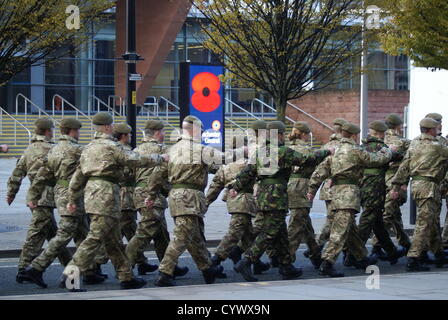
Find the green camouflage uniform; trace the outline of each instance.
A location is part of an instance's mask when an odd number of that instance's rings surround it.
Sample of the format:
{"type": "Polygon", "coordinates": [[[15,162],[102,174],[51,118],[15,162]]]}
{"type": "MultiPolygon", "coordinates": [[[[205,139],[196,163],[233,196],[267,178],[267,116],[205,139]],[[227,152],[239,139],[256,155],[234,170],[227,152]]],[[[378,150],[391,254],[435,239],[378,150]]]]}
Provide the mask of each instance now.
{"type": "MultiPolygon", "coordinates": [[[[442,198],[446,199],[447,209],[447,216],[445,217],[445,221],[442,236],[442,241],[444,248],[444,249],[448,249],[448,169],[447,172],[441,186],[442,198]]],[[[445,141],[445,145],[448,145],[448,136],[443,140],[445,141]]]]}
{"type": "Polygon", "coordinates": [[[376,153],[370,153],[364,150],[351,139],[342,138],[340,142],[340,146],[333,156],[328,158],[316,169],[311,178],[309,184],[309,193],[315,194],[325,179],[331,178],[331,191],[332,199],[331,207],[334,212],[329,240],[322,254],[322,259],[334,264],[345,245],[357,261],[365,260],[367,253],[365,246],[359,235],[355,220],[355,216],[360,210],[360,189],[359,185],[362,179],[364,167],[369,166],[380,166],[389,162],[393,153],[388,149],[384,149],[380,152],[376,153]]]}
{"type": "MultiPolygon", "coordinates": [[[[86,212],[90,215],[90,229],[86,238],[78,248],[69,265],[75,265],[83,272],[87,271],[94,260],[96,252],[104,244],[107,256],[111,259],[120,281],[130,281],[133,276],[131,266],[125,253],[119,226],[121,206],[119,181],[122,172],[126,166],[132,167],[158,165],[161,157],[141,157],[137,153],[125,151],[115,140],[111,135],[96,132],[93,140],[82,152],[79,167],[70,181],[69,190],[69,203],[77,203],[84,189],[84,200],[86,212]]],[[[66,267],[64,274],[68,275],[69,271],[66,267]]]]}
{"type": "MultiPolygon", "coordinates": [[[[147,191],[147,185],[154,168],[143,167],[136,170],[136,187],[134,193],[134,203],[141,216],[141,220],[138,225],[135,235],[130,241],[126,249],[126,253],[132,265],[146,263],[147,260],[143,253],[145,249],[153,239],[158,260],[162,261],[167,247],[170,240],[165,217],[165,210],[167,207],[167,202],[162,193],[166,195],[169,190],[169,185],[166,179],[162,188],[162,192],[158,194],[153,209],[148,209],[144,202],[149,195],[147,191]]],[[[162,154],[167,153],[167,148],[151,137],[145,137],[140,145],[134,150],[140,154],[162,154]]],[[[162,164],[164,167],[166,164],[162,164]]]]}
{"type": "MultiPolygon", "coordinates": [[[[378,240],[381,247],[384,248],[388,255],[393,255],[396,249],[387,231],[383,222],[383,215],[386,193],[386,188],[385,175],[388,168],[388,164],[381,166],[367,166],[364,170],[361,185],[361,204],[363,211],[360,218],[358,227],[360,236],[365,244],[368,240],[372,231],[373,231],[378,240]]],[[[370,153],[374,152],[378,152],[383,148],[388,148],[383,140],[369,135],[363,142],[363,148],[370,153]]]]}
{"type": "MultiPolygon", "coordinates": [[[[32,210],[32,217],[19,260],[18,268],[21,270],[29,266],[34,258],[38,256],[45,240],[50,240],[56,235],[57,229],[57,225],[54,216],[53,210],[55,207],[53,186],[55,181],[44,186],[40,197],[37,202],[37,207],[32,210]]],[[[15,197],[20,188],[23,178],[27,175],[32,185],[35,176],[39,169],[45,165],[47,156],[50,149],[54,146],[53,142],[44,136],[38,135],[33,135],[30,146],[24,151],[7,183],[7,192],[8,196],[15,197]]],[[[61,251],[58,255],[61,264],[66,265],[70,260],[70,254],[66,249],[61,251]]]]}
{"type": "Polygon", "coordinates": [[[295,166],[310,165],[317,163],[330,153],[327,151],[319,151],[315,153],[305,155],[297,152],[290,148],[279,144],[277,151],[270,148],[269,145],[260,148],[256,164],[248,164],[236,178],[233,188],[238,192],[245,190],[245,187],[259,179],[259,188],[257,200],[258,206],[263,218],[262,223],[261,231],[256,237],[252,245],[245,253],[245,257],[249,259],[252,263],[256,263],[269,246],[275,249],[275,253],[280,263],[286,265],[292,263],[292,258],[290,254],[287,228],[285,220],[288,209],[288,198],[287,187],[292,168],[295,166]],[[270,156],[273,159],[278,159],[278,165],[270,164],[270,156]]]}
{"type": "Polygon", "coordinates": [[[404,159],[392,181],[394,191],[399,191],[400,186],[407,184],[411,176],[412,178],[412,194],[417,206],[417,217],[412,244],[407,256],[411,258],[418,258],[422,252],[430,250],[435,254],[441,254],[443,249],[440,231],[439,227],[440,223],[439,219],[441,206],[441,201],[440,184],[445,174],[445,164],[448,159],[448,147],[444,146],[433,136],[426,134],[422,134],[412,141],[404,159]]]}
{"type": "MultiPolygon", "coordinates": [[[[290,254],[293,261],[296,261],[296,252],[303,240],[306,242],[310,252],[310,257],[320,257],[320,249],[315,239],[315,235],[310,216],[309,216],[312,203],[308,200],[307,195],[309,178],[310,178],[316,166],[312,165],[310,166],[306,166],[294,167],[288,183],[288,189],[287,187],[289,207],[291,211],[288,227],[288,236],[290,247],[290,254]]],[[[302,154],[312,154],[312,149],[304,140],[296,139],[290,146],[290,148],[302,154]]]]}
{"type": "Polygon", "coordinates": [[[253,183],[244,190],[245,192],[240,193],[234,198],[227,196],[228,189],[225,188],[232,183],[233,183],[236,177],[246,165],[248,161],[239,161],[221,167],[215,175],[206,195],[207,203],[207,207],[216,200],[222,190],[225,190],[223,198],[227,206],[227,210],[231,216],[230,224],[228,231],[219,244],[215,253],[221,260],[227,259],[231,249],[241,241],[241,248],[244,252],[250,246],[253,240],[253,232],[251,218],[256,215],[257,209],[253,194],[253,183]]]}

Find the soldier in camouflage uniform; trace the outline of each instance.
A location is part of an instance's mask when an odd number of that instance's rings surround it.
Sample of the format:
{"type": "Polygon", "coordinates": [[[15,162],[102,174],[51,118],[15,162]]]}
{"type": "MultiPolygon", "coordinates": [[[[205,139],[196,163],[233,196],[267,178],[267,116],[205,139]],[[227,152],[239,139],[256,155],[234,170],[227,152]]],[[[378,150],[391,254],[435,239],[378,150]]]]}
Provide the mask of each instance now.
{"type": "Polygon", "coordinates": [[[68,197],[68,210],[73,213],[77,208],[76,203],[84,192],[85,211],[90,215],[91,222],[89,232],[85,240],[81,243],[69,264],[64,271],[61,281],[61,285],[65,285],[66,278],[77,268],[83,273],[87,271],[93,262],[97,251],[103,243],[107,254],[114,266],[122,289],[140,288],[146,284],[144,280],[133,276],[132,269],[124,250],[119,223],[121,206],[119,181],[124,167],[152,166],[160,164],[162,160],[161,156],[140,156],[136,153],[125,151],[112,136],[113,130],[113,120],[111,114],[100,112],[93,117],[93,124],[97,126],[97,131],[92,142],[84,148],[80,160],[80,165],[70,181],[68,197]]]}
{"type": "MultiPolygon", "coordinates": [[[[53,191],[54,181],[45,186],[40,199],[38,199],[36,208],[31,208],[32,217],[24,244],[19,258],[18,271],[16,278],[17,282],[22,283],[24,280],[31,281],[25,273],[25,268],[29,266],[34,258],[38,256],[45,240],[49,240],[55,236],[57,231],[57,225],[54,218],[53,210],[55,207],[53,191]]],[[[47,155],[54,144],[51,140],[53,136],[53,122],[49,119],[39,118],[35,123],[35,133],[31,139],[31,143],[19,160],[7,183],[7,202],[9,206],[14,200],[16,195],[20,188],[22,180],[27,176],[32,184],[39,169],[45,165],[47,155]]],[[[66,265],[70,260],[71,254],[65,249],[57,254],[61,264],[66,265]]]]}
{"type": "MultiPolygon", "coordinates": [[[[170,240],[170,238],[165,217],[165,210],[167,207],[166,197],[170,189],[170,186],[166,179],[163,183],[161,191],[158,195],[153,208],[149,210],[145,204],[145,199],[149,196],[147,192],[147,187],[149,178],[154,170],[154,167],[143,167],[136,170],[136,186],[134,194],[134,204],[139,211],[141,216],[141,220],[138,225],[135,235],[130,241],[126,249],[126,253],[132,265],[137,265],[139,275],[144,275],[148,272],[152,272],[158,269],[158,265],[149,264],[147,258],[143,255],[144,250],[152,240],[154,241],[155,249],[159,261],[162,261],[170,240]]],[[[163,144],[164,138],[164,124],[162,121],[148,120],[145,125],[145,136],[139,146],[134,150],[140,154],[165,154],[168,148],[163,144]]],[[[174,273],[174,277],[185,275],[188,271],[187,267],[180,268],[176,265],[174,273]]]]}
{"type": "MultiPolygon", "coordinates": [[[[54,190],[55,200],[58,212],[61,218],[58,228],[56,236],[50,240],[47,248],[37,257],[32,262],[31,267],[26,270],[26,274],[37,284],[43,288],[47,287],[42,277],[43,272],[47,269],[56,258],[61,251],[65,249],[69,242],[73,239],[77,248],[85,238],[88,231],[88,227],[83,206],[82,201],[78,201],[78,209],[73,213],[68,212],[67,207],[67,198],[68,186],[71,178],[78,166],[82,148],[78,143],[81,125],[77,119],[68,118],[61,121],[61,137],[59,143],[49,151],[46,163],[47,164],[39,169],[28,192],[28,206],[34,209],[42,195],[42,193],[48,183],[52,181],[57,181],[54,190]]],[[[83,280],[85,284],[96,284],[104,281],[104,278],[96,274],[96,266],[92,266],[91,270],[87,272],[83,280]]]]}
{"type": "Polygon", "coordinates": [[[412,195],[416,202],[417,208],[417,217],[412,244],[407,255],[408,259],[407,271],[428,271],[430,268],[423,265],[422,254],[429,249],[433,252],[436,258],[436,266],[440,267],[447,262],[443,248],[439,226],[440,206],[441,199],[440,188],[440,184],[445,174],[445,164],[448,159],[448,147],[444,146],[437,141],[438,129],[439,123],[431,118],[425,118],[420,122],[421,132],[422,134],[412,141],[404,159],[392,181],[393,187],[391,193],[391,197],[395,199],[399,197],[399,191],[402,185],[407,185],[410,177],[412,177],[412,195]]]}
{"type": "Polygon", "coordinates": [[[290,254],[287,230],[285,219],[288,209],[288,200],[287,185],[293,166],[311,165],[316,164],[331,153],[327,151],[319,151],[315,153],[303,155],[284,145],[285,125],[279,121],[274,121],[268,124],[268,129],[271,133],[267,145],[259,148],[254,162],[247,165],[236,178],[233,188],[230,192],[230,196],[235,197],[258,178],[259,182],[259,188],[257,200],[259,209],[262,213],[263,219],[261,231],[256,237],[250,248],[246,251],[242,260],[238,262],[234,269],[242,275],[246,281],[258,281],[252,275],[250,265],[258,261],[269,245],[274,247],[280,263],[279,271],[284,280],[297,278],[302,275],[302,270],[295,268],[292,264],[292,258],[290,254]],[[278,146],[274,144],[278,141],[278,146]]]}
{"type": "Polygon", "coordinates": [[[172,186],[169,196],[169,205],[171,214],[174,219],[175,226],[173,231],[174,235],[166,249],[164,257],[159,266],[159,275],[154,284],[158,286],[174,286],[173,275],[180,255],[187,249],[190,253],[199,270],[201,270],[206,283],[213,283],[217,277],[221,275],[223,270],[222,266],[217,266],[212,263],[210,254],[206,247],[203,217],[207,209],[204,191],[207,183],[210,166],[214,163],[221,164],[225,156],[228,161],[232,161],[234,153],[229,151],[226,155],[212,148],[201,145],[201,134],[202,122],[197,118],[191,115],[184,118],[182,124],[182,136],[175,145],[170,148],[168,165],[156,168],[149,179],[148,186],[148,197],[146,201],[148,208],[152,209],[161,191],[163,183],[167,179],[172,186]]]}
{"type": "MultiPolygon", "coordinates": [[[[296,253],[302,241],[306,242],[309,254],[308,255],[315,268],[319,268],[321,261],[321,251],[315,239],[315,235],[310,216],[311,203],[307,197],[307,192],[309,179],[315,169],[315,165],[307,166],[293,167],[291,175],[288,184],[288,205],[291,212],[288,227],[288,237],[290,245],[290,252],[293,262],[296,260],[296,253]]],[[[307,122],[296,122],[289,138],[292,142],[290,148],[303,154],[312,154],[312,148],[307,142],[311,130],[307,122]]]]}
{"type": "Polygon", "coordinates": [[[308,196],[309,200],[313,200],[316,193],[322,183],[326,179],[331,178],[331,186],[333,218],[329,240],[322,254],[323,262],[319,270],[322,275],[327,275],[333,277],[340,277],[344,274],[336,271],[333,266],[336,261],[339,254],[345,246],[355,258],[357,267],[364,268],[376,262],[371,259],[367,258],[367,251],[364,244],[359,235],[355,220],[355,216],[360,210],[360,189],[359,185],[363,175],[363,171],[365,167],[384,165],[390,161],[392,153],[389,149],[383,148],[380,152],[374,153],[370,153],[364,150],[355,142],[356,138],[360,131],[359,127],[351,123],[345,123],[342,128],[342,138],[338,149],[333,156],[324,160],[323,165],[319,166],[310,178],[308,196]]]}

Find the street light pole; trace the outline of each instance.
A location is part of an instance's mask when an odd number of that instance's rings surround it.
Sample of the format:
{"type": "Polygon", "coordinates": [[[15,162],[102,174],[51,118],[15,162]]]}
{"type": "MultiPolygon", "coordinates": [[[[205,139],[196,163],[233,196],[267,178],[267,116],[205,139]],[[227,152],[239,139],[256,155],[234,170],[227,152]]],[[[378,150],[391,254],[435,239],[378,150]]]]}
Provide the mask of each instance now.
{"type": "MultiPolygon", "coordinates": [[[[360,94],[360,127],[361,131],[360,140],[361,144],[363,139],[367,137],[368,129],[368,75],[366,71],[367,67],[368,49],[366,42],[365,31],[366,33],[366,10],[364,9],[364,15],[362,31],[362,42],[361,69],[362,75],[361,73],[360,94]]],[[[364,8],[364,2],[363,5],[364,8]]]]}

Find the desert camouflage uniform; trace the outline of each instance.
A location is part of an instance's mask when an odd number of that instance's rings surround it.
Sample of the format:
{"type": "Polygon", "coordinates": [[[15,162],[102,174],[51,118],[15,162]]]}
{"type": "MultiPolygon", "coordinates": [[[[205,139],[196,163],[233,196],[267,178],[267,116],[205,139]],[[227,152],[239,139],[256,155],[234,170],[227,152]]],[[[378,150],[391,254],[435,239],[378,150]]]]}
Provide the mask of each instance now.
{"type": "Polygon", "coordinates": [[[340,146],[333,156],[328,158],[316,169],[311,178],[309,184],[309,193],[315,194],[324,180],[331,177],[331,186],[333,218],[329,240],[322,254],[322,259],[334,264],[345,245],[357,261],[365,260],[367,253],[365,246],[359,235],[355,220],[355,216],[360,210],[360,189],[359,185],[363,175],[363,169],[367,166],[381,166],[390,161],[392,154],[389,149],[384,149],[378,153],[370,153],[364,150],[351,139],[342,138],[340,142],[340,146]]]}
{"type": "Polygon", "coordinates": [[[226,202],[228,214],[232,214],[228,231],[219,244],[215,253],[221,260],[227,259],[232,248],[237,245],[241,240],[241,248],[244,252],[250,246],[253,240],[252,217],[256,215],[257,209],[253,194],[253,183],[247,186],[244,191],[233,198],[227,196],[228,189],[224,188],[233,183],[236,177],[246,165],[248,161],[239,161],[221,167],[215,175],[206,195],[207,203],[207,207],[216,200],[222,190],[225,189],[223,199],[226,202]]]}
{"type": "MultiPolygon", "coordinates": [[[[49,240],[55,236],[57,231],[57,225],[54,216],[53,210],[55,207],[53,186],[55,181],[51,181],[49,184],[44,186],[44,189],[35,209],[31,209],[32,213],[32,217],[19,260],[18,269],[22,270],[29,266],[34,258],[38,256],[45,240],[49,240]]],[[[20,188],[23,179],[26,175],[32,183],[39,169],[45,165],[47,156],[54,143],[44,136],[38,135],[33,135],[30,146],[24,151],[7,183],[7,189],[8,196],[15,197],[20,188]]],[[[70,255],[67,250],[63,250],[57,255],[62,265],[66,265],[70,260],[70,255]]]]}
{"type": "MultiPolygon", "coordinates": [[[[310,216],[309,216],[312,203],[308,200],[307,195],[309,178],[310,178],[316,166],[312,165],[310,166],[306,166],[294,167],[288,182],[288,205],[291,211],[288,227],[288,236],[290,247],[290,254],[293,261],[296,261],[296,252],[302,241],[305,241],[310,251],[310,257],[320,257],[320,249],[315,239],[315,235],[310,216]]],[[[291,144],[290,148],[302,154],[312,154],[312,149],[304,140],[297,139],[291,144]]]]}
{"type": "MultiPolygon", "coordinates": [[[[441,198],[446,200],[447,206],[448,209],[448,162],[447,164],[446,162],[445,167],[446,172],[443,180],[441,184],[441,198]]],[[[445,220],[442,236],[442,241],[444,248],[448,249],[448,210],[446,215],[445,220]]],[[[448,147],[448,142],[447,138],[444,137],[440,135],[435,138],[443,145],[448,147]]],[[[438,220],[439,224],[440,222],[440,217],[438,220]]],[[[442,202],[441,205],[442,207],[442,202]]]]}
{"type": "Polygon", "coordinates": [[[441,145],[435,137],[427,134],[422,134],[413,140],[402,163],[392,181],[394,191],[398,191],[400,186],[408,183],[410,177],[412,177],[412,195],[416,202],[417,206],[417,219],[412,243],[407,256],[411,258],[418,258],[423,251],[431,250],[435,254],[441,254],[443,249],[439,226],[440,224],[439,220],[441,205],[440,184],[445,174],[445,164],[448,159],[448,147],[441,145]]]}
{"type": "MultiPolygon", "coordinates": [[[[88,270],[94,259],[97,251],[104,244],[107,256],[111,259],[120,281],[130,281],[133,276],[131,266],[126,256],[121,236],[119,223],[121,206],[119,181],[121,173],[126,166],[135,167],[139,166],[156,165],[160,164],[160,157],[141,157],[137,153],[124,151],[111,135],[96,132],[93,141],[83,150],[80,160],[80,166],[72,178],[69,187],[69,203],[76,203],[84,189],[84,196],[85,210],[90,216],[90,230],[85,240],[81,243],[69,264],[77,266],[82,273],[88,270]]],[[[71,273],[66,268],[63,274],[71,273]]]]}
{"type": "MultiPolygon", "coordinates": [[[[134,193],[134,202],[136,209],[140,211],[141,219],[138,225],[135,235],[130,241],[126,249],[126,253],[132,265],[146,263],[147,260],[143,253],[145,249],[153,239],[158,260],[162,261],[170,240],[165,217],[165,210],[167,207],[167,202],[162,193],[167,194],[169,190],[169,185],[166,179],[162,186],[162,191],[158,194],[153,209],[146,208],[144,201],[149,195],[147,191],[147,185],[154,168],[143,167],[136,170],[136,187],[134,193]]],[[[140,145],[134,150],[140,154],[163,154],[167,152],[167,148],[151,137],[145,137],[140,145]]],[[[162,164],[164,167],[166,164],[162,164]]]]}

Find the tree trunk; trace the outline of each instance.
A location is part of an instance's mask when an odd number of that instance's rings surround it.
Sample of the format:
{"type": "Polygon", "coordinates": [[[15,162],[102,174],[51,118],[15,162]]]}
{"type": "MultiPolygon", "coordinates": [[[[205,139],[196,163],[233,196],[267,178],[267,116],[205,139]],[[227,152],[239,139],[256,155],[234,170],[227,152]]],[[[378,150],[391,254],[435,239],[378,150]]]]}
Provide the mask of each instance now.
{"type": "Polygon", "coordinates": [[[278,98],[274,98],[274,101],[277,112],[277,120],[281,121],[285,123],[286,117],[286,113],[287,101],[284,97],[280,97],[278,98]]]}

